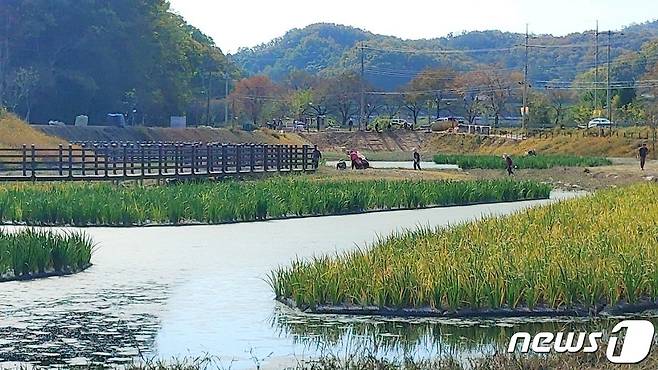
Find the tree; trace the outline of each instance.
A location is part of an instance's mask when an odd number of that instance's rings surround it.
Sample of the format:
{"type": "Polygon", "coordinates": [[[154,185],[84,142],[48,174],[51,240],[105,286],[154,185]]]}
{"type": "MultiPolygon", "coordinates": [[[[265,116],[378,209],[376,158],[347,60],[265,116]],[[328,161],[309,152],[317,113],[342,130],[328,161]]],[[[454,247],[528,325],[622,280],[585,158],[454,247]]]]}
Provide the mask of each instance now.
{"type": "Polygon", "coordinates": [[[426,92],[425,96],[429,105],[436,108],[436,119],[440,118],[440,113],[443,101],[447,96],[456,73],[452,70],[447,68],[433,68],[431,69],[426,69],[416,76],[412,82],[417,90],[426,92]]]}
{"type": "Polygon", "coordinates": [[[528,122],[536,127],[541,127],[543,128],[551,125],[551,107],[549,103],[547,95],[540,92],[534,92],[529,95],[528,104],[529,113],[528,114],[528,122]]]}
{"type": "Polygon", "coordinates": [[[327,80],[327,96],[329,104],[332,110],[336,115],[343,126],[346,125],[350,118],[357,113],[358,107],[357,97],[361,88],[360,77],[353,72],[345,72],[327,80]]]}
{"type": "Polygon", "coordinates": [[[456,77],[453,83],[454,90],[462,102],[462,109],[464,116],[469,124],[473,124],[477,116],[480,115],[483,110],[483,99],[480,97],[481,83],[483,79],[481,72],[473,71],[456,77]]]}
{"type": "Polygon", "coordinates": [[[0,100],[6,104],[9,79],[22,70],[34,71],[37,81],[29,92],[30,112],[36,122],[43,122],[53,118],[65,120],[80,114],[87,114],[93,122],[104,121],[106,113],[123,111],[124,92],[134,90],[139,99],[139,112],[156,122],[167,122],[169,115],[185,114],[190,105],[205,98],[203,77],[210,71],[231,71],[223,54],[210,38],[185,22],[183,18],[170,11],[168,0],[120,0],[106,1],[84,0],[2,0],[0,8],[0,100]]]}
{"type": "Polygon", "coordinates": [[[553,112],[553,120],[554,126],[558,127],[563,123],[567,113],[569,106],[573,99],[573,93],[567,89],[552,87],[548,86],[547,89],[547,102],[552,110],[553,112]]]}
{"type": "Polygon", "coordinates": [[[366,126],[369,122],[373,115],[377,114],[380,110],[384,109],[385,103],[384,99],[382,97],[379,93],[374,92],[369,94],[366,94],[364,111],[366,116],[366,126]]]}
{"type": "Polygon", "coordinates": [[[7,84],[6,102],[8,108],[12,111],[16,112],[19,105],[24,102],[26,109],[25,120],[29,122],[32,107],[31,102],[31,94],[38,81],[38,76],[37,72],[30,68],[24,68],[20,67],[13,75],[7,84]]]}
{"type": "Polygon", "coordinates": [[[248,117],[254,125],[258,126],[263,117],[263,113],[267,104],[271,104],[276,99],[279,88],[266,76],[259,75],[243,79],[237,82],[233,91],[230,97],[236,103],[238,110],[248,116],[248,117]]]}
{"type": "Polygon", "coordinates": [[[291,91],[288,96],[291,111],[295,118],[300,121],[303,121],[304,116],[307,114],[313,101],[313,91],[309,88],[303,89],[291,91]]]}
{"type": "Polygon", "coordinates": [[[487,108],[488,112],[494,116],[494,127],[498,127],[500,115],[505,111],[510,100],[513,96],[513,92],[523,78],[519,73],[509,73],[502,71],[500,67],[492,66],[491,68],[476,74],[478,80],[482,87],[482,91],[479,95],[483,100],[483,105],[487,108]]]}
{"type": "Polygon", "coordinates": [[[403,102],[399,95],[395,94],[391,94],[389,95],[384,95],[382,99],[382,111],[386,114],[387,118],[392,119],[396,117],[400,112],[403,106],[403,102]]]}

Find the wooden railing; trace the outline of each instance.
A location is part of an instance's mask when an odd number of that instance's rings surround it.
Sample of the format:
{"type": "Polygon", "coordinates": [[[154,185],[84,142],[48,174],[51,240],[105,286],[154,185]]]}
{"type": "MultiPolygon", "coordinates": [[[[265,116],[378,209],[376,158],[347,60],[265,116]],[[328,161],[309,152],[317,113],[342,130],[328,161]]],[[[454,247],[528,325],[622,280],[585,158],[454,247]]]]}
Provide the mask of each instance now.
{"type": "Polygon", "coordinates": [[[306,145],[301,146],[291,145],[195,143],[106,143],[59,146],[54,148],[38,148],[33,145],[25,145],[21,148],[0,149],[0,181],[61,181],[82,180],[191,178],[198,177],[220,177],[254,173],[281,172],[307,172],[316,170],[312,158],[312,149],[306,145]]]}

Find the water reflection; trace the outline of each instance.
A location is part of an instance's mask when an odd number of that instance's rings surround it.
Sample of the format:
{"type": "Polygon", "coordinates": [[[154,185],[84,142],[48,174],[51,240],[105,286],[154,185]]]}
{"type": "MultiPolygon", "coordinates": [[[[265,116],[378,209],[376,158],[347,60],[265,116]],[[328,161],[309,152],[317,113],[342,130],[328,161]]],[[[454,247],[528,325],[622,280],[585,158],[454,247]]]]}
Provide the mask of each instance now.
{"type": "Polygon", "coordinates": [[[658,325],[658,312],[652,311],[640,315],[603,318],[524,318],[486,319],[425,319],[391,318],[311,315],[299,313],[280,304],[275,310],[272,321],[273,326],[281,336],[290,337],[308,351],[316,353],[367,353],[380,358],[469,358],[506,351],[511,337],[516,333],[521,331],[533,334],[541,332],[583,332],[602,331],[606,333],[613,328],[622,319],[642,317],[658,325]]]}
{"type": "Polygon", "coordinates": [[[335,254],[367,244],[380,235],[424,225],[449,225],[488,215],[502,215],[548,201],[525,202],[418,210],[213,226],[130,228],[91,228],[85,230],[100,246],[93,258],[94,266],[80,274],[27,282],[0,283],[0,366],[6,361],[32,361],[44,364],[63,364],[93,362],[120,363],[137,353],[165,358],[211,354],[234,361],[232,369],[252,368],[251,350],[259,356],[273,354],[269,361],[278,363],[306,354],[311,355],[324,346],[340,349],[349,346],[371,347],[383,351],[389,343],[397,343],[400,351],[412,350],[414,339],[423,347],[444,350],[437,346],[463,337],[478,342],[482,333],[441,335],[443,329],[432,328],[430,332],[401,330],[411,324],[381,324],[369,329],[352,329],[354,334],[336,329],[351,326],[347,321],[308,323],[318,341],[312,351],[302,329],[282,329],[271,323],[275,297],[266,281],[267,274],[278,266],[289,264],[295,257],[304,258],[319,254],[335,254]]]}

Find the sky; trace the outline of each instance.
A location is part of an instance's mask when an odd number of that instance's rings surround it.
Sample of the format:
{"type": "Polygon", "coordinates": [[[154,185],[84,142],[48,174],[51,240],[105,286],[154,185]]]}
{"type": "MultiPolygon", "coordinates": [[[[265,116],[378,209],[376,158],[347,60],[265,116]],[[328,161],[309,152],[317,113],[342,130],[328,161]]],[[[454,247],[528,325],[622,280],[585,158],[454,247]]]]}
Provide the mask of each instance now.
{"type": "Polygon", "coordinates": [[[170,0],[173,10],[184,17],[190,23],[209,35],[224,52],[233,53],[241,47],[252,47],[284,35],[289,30],[320,22],[336,23],[361,28],[375,33],[413,39],[440,37],[451,33],[458,34],[465,31],[498,29],[513,32],[524,32],[527,22],[531,33],[560,35],[594,29],[597,19],[601,30],[616,30],[633,23],[640,23],[658,18],[658,0],[489,0],[396,0],[322,0],[170,0]]]}

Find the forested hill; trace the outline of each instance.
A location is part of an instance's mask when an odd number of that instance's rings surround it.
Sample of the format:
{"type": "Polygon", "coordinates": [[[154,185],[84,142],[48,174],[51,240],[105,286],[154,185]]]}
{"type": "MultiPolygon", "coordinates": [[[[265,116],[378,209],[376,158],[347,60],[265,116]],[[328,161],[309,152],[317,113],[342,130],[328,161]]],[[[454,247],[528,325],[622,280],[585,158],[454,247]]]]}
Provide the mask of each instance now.
{"type": "Polygon", "coordinates": [[[115,0],[109,1],[87,0],[0,0],[0,104],[34,122],[46,122],[51,118],[71,123],[77,114],[87,114],[94,123],[104,122],[104,114],[111,112],[136,112],[134,120],[161,123],[168,119],[169,115],[189,114],[195,102],[205,100],[202,94],[206,76],[212,71],[223,72],[226,66],[226,58],[213,41],[170,10],[168,0],[115,0]]]}
{"type": "MultiPolygon", "coordinates": [[[[396,88],[406,83],[420,71],[428,67],[446,66],[459,71],[471,70],[483,65],[494,65],[507,69],[522,70],[524,61],[523,49],[525,35],[498,31],[479,31],[426,40],[404,40],[396,37],[379,35],[355,28],[332,24],[315,24],[302,29],[293,29],[282,37],[254,48],[240,50],[231,58],[249,74],[264,73],[276,80],[282,80],[293,70],[297,69],[315,73],[331,73],[337,70],[351,69],[357,71],[361,68],[359,48],[361,41],[368,45],[365,51],[366,78],[376,86],[391,89],[396,88]],[[441,53],[447,50],[458,50],[464,53],[441,53]]],[[[560,37],[548,35],[533,35],[529,44],[546,46],[531,48],[529,53],[530,67],[530,78],[534,80],[573,80],[576,76],[594,65],[594,30],[560,37]]],[[[646,42],[658,37],[658,20],[647,23],[626,27],[621,34],[612,34],[611,39],[612,50],[611,55],[613,59],[630,52],[638,52],[646,42]]],[[[600,46],[599,57],[600,63],[605,63],[606,57],[607,34],[602,32],[599,37],[600,46]]]]}

